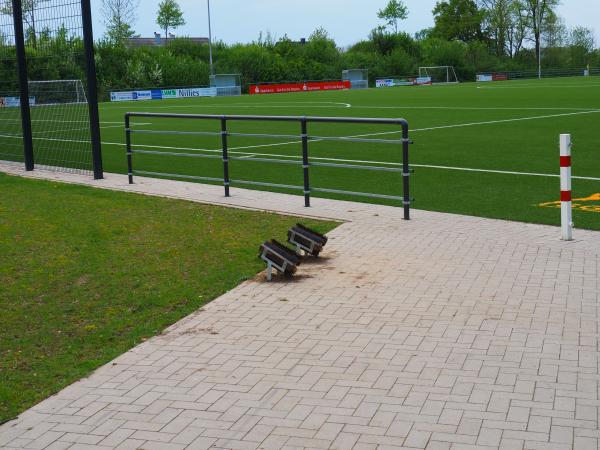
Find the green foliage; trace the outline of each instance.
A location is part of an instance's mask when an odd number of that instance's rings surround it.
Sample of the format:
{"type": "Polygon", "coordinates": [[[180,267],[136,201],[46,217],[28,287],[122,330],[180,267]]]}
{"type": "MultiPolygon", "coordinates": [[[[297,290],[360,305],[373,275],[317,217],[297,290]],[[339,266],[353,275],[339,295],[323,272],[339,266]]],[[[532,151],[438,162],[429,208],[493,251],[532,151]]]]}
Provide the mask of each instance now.
{"type": "Polygon", "coordinates": [[[406,20],[408,17],[408,9],[402,0],[390,0],[386,7],[378,11],[378,18],[385,20],[388,26],[394,26],[395,33],[398,33],[398,22],[402,20],[406,20]]]}
{"type": "Polygon", "coordinates": [[[106,27],[106,38],[116,44],[124,44],[127,39],[133,37],[135,33],[133,29],[133,23],[136,18],[136,12],[139,5],[139,0],[102,0],[102,13],[106,27]]]}
{"type": "MultiPolygon", "coordinates": [[[[304,44],[284,36],[277,40],[268,34],[259,36],[255,43],[227,45],[222,42],[212,43],[216,73],[240,73],[244,90],[251,83],[269,81],[295,81],[339,79],[342,70],[350,68],[368,68],[370,78],[394,76],[412,76],[417,74],[419,65],[454,65],[460,80],[473,80],[476,73],[484,71],[531,70],[536,67],[536,54],[533,49],[521,47],[515,34],[508,34],[505,50],[501,52],[497,46],[497,33],[489,31],[489,19],[477,12],[477,20],[467,13],[477,7],[469,0],[449,0],[436,6],[439,13],[435,28],[424,30],[413,37],[406,33],[395,33],[381,27],[374,29],[368,38],[346,49],[340,49],[324,29],[316,29],[304,44]],[[470,17],[462,21],[453,19],[453,14],[470,17]]],[[[166,45],[130,48],[106,35],[96,46],[96,61],[100,99],[107,99],[109,91],[139,88],[160,88],[190,86],[205,86],[209,84],[209,45],[196,43],[187,38],[170,39],[166,45]]],[[[30,39],[28,49],[31,79],[84,79],[84,66],[81,39],[70,35],[64,28],[52,36],[46,29],[37,33],[36,43],[43,43],[39,52],[30,39]]],[[[560,21],[555,22],[556,34],[563,33],[564,37],[554,39],[562,45],[545,49],[543,66],[552,69],[594,67],[600,66],[600,56],[594,48],[593,33],[587,28],[574,28],[568,32],[560,31],[560,21]]],[[[1,81],[16,89],[16,75],[12,61],[0,58],[0,70],[8,75],[1,81]]],[[[10,55],[14,54],[14,48],[0,45],[0,53],[10,55]]]]}
{"type": "Polygon", "coordinates": [[[473,0],[449,0],[437,3],[433,11],[435,25],[433,34],[438,37],[447,40],[459,40],[465,42],[481,41],[485,38],[482,29],[482,23],[484,19],[484,14],[473,0]]]}
{"type": "Polygon", "coordinates": [[[163,0],[159,5],[158,15],[156,22],[165,32],[165,39],[168,40],[169,34],[169,29],[174,29],[186,24],[183,14],[179,5],[175,0],[163,0]]]}

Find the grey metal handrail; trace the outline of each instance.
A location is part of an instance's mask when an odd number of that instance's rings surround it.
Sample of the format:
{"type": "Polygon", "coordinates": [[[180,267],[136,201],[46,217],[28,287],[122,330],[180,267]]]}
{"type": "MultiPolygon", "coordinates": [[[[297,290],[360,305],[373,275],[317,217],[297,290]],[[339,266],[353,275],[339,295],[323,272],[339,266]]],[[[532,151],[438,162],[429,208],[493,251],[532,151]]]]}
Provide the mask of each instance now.
{"type": "Polygon", "coordinates": [[[409,221],[411,200],[410,196],[409,135],[409,126],[406,119],[333,117],[293,116],[227,115],[184,114],[164,113],[129,112],[125,114],[126,145],[129,183],[133,185],[133,174],[139,174],[208,181],[222,181],[219,179],[207,177],[135,170],[133,168],[133,154],[149,154],[165,156],[202,158],[218,158],[223,160],[223,183],[226,197],[230,197],[230,188],[231,184],[260,186],[302,190],[305,200],[305,206],[310,207],[310,192],[320,192],[394,200],[401,200],[404,211],[404,219],[409,221]],[[298,139],[302,149],[302,161],[287,161],[265,158],[252,158],[252,161],[268,163],[302,165],[304,182],[302,187],[230,178],[229,161],[242,159],[229,157],[228,140],[229,136],[298,139]],[[368,165],[310,162],[309,145],[311,141],[334,141],[402,145],[403,169],[398,169],[368,165]],[[324,188],[311,187],[309,170],[311,166],[357,169],[375,171],[396,172],[402,174],[403,197],[324,188]],[[132,150],[132,134],[145,134],[221,136],[222,144],[222,156],[150,150],[132,150]],[[308,123],[332,123],[389,125],[401,127],[402,139],[369,139],[361,137],[321,136],[309,136],[308,131],[308,123]],[[205,120],[219,121],[221,125],[221,132],[206,132],[163,130],[131,130],[131,121],[133,117],[150,118],[205,120]],[[232,133],[228,132],[228,123],[232,121],[299,122],[301,130],[299,135],[280,134],[232,133]]]}

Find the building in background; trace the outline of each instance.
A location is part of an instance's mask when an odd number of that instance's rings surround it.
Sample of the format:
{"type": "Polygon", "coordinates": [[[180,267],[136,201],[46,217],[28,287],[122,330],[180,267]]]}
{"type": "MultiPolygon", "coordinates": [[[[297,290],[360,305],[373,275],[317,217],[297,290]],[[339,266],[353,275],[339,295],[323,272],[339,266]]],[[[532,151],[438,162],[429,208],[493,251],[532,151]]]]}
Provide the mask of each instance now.
{"type": "MultiPolygon", "coordinates": [[[[138,47],[157,46],[164,46],[169,40],[177,37],[173,34],[169,33],[169,39],[163,38],[160,33],[155,32],[154,37],[150,38],[138,37],[129,38],[126,43],[127,47],[132,48],[138,47]]],[[[201,44],[208,44],[210,40],[206,37],[184,37],[194,43],[201,44]]]]}

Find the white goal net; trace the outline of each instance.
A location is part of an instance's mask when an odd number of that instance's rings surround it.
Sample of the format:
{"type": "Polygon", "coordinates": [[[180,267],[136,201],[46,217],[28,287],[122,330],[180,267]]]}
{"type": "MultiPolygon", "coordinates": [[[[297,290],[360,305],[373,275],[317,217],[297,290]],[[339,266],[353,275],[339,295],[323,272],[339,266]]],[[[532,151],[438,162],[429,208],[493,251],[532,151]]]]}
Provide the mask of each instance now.
{"type": "Polygon", "coordinates": [[[458,83],[459,81],[453,66],[431,66],[427,67],[419,67],[419,78],[430,78],[433,84],[458,83]]]}

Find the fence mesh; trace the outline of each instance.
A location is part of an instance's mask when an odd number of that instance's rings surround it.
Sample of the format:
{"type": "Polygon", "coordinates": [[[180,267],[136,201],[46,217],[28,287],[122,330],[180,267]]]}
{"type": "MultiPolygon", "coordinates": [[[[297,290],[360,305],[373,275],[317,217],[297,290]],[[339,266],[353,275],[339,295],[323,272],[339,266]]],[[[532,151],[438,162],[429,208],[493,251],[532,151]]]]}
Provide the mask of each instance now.
{"type": "MultiPolygon", "coordinates": [[[[30,97],[31,122],[35,167],[44,169],[88,174],[93,170],[88,106],[85,91],[85,54],[83,40],[83,28],[81,4],[79,0],[30,0],[22,2],[30,97]]],[[[0,125],[4,128],[10,128],[12,136],[3,140],[11,139],[17,143],[4,145],[3,159],[22,161],[22,142],[13,135],[20,135],[20,117],[19,110],[12,101],[12,107],[5,107],[2,112],[14,125],[0,125]]],[[[6,56],[6,71],[11,72],[10,84],[7,88],[12,88],[13,95],[18,95],[14,42],[14,38],[4,39],[1,50],[6,56]]],[[[10,0],[0,0],[1,20],[6,29],[12,27],[10,0]]]]}
{"type": "Polygon", "coordinates": [[[17,78],[17,68],[13,19],[7,6],[4,2],[0,1],[0,159],[8,161],[23,162],[24,158],[20,110],[18,101],[19,93],[17,78]]]}

